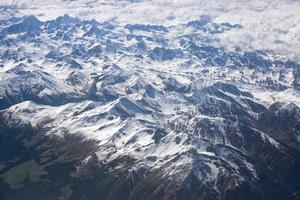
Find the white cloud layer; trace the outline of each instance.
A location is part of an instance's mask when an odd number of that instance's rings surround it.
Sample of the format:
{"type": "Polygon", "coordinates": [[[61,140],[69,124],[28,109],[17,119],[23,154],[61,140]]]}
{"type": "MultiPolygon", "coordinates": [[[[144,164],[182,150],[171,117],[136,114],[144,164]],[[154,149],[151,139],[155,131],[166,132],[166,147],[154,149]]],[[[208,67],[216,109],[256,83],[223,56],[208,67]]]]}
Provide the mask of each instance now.
{"type": "Polygon", "coordinates": [[[244,27],[240,30],[233,30],[219,35],[220,41],[219,45],[229,48],[239,47],[245,50],[271,50],[283,55],[300,60],[300,1],[294,0],[220,0],[216,1],[208,0],[113,0],[102,0],[98,1],[92,0],[72,0],[8,0],[4,2],[0,2],[0,6],[15,6],[19,12],[18,15],[25,15],[32,14],[37,15],[43,20],[55,18],[66,13],[83,18],[94,19],[101,21],[109,20],[113,19],[120,24],[135,23],[146,23],[155,24],[174,25],[197,19],[202,15],[210,15],[214,17],[217,22],[227,22],[235,24],[240,24],[244,27]]]}

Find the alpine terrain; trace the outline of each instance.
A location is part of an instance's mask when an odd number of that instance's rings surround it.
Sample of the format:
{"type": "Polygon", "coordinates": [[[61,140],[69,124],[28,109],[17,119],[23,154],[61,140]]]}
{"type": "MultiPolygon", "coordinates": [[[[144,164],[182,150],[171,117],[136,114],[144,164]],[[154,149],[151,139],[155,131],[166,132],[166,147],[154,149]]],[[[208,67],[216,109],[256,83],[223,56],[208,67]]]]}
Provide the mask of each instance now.
{"type": "MultiPolygon", "coordinates": [[[[9,0],[0,4],[1,19],[0,24],[0,200],[7,200],[219,200],[300,200],[300,52],[296,50],[300,43],[300,27],[281,20],[279,28],[268,32],[272,24],[263,28],[258,24],[253,31],[246,31],[250,27],[246,19],[255,20],[256,16],[247,14],[248,10],[244,9],[245,21],[230,13],[238,1],[211,2],[198,7],[198,1],[188,1],[184,4],[177,1],[76,1],[24,1],[9,0]],[[215,12],[209,13],[211,4],[223,4],[215,12]],[[187,3],[202,11],[197,12],[191,7],[181,13],[187,3]],[[149,4],[163,9],[156,12],[149,4]],[[156,21],[151,18],[162,18],[166,21],[156,21]],[[250,44],[241,43],[246,37],[250,44]],[[144,17],[136,13],[142,9],[144,17]],[[284,45],[288,46],[285,51],[280,48],[284,45]],[[274,32],[274,41],[269,37],[274,32]],[[226,13],[227,17],[218,13],[226,13]],[[293,39],[288,37],[293,33],[293,39]]],[[[252,12],[265,13],[261,1],[254,1],[253,5],[244,4],[252,12]]],[[[291,9],[289,20],[300,19],[291,9]]],[[[299,10],[299,2],[292,5],[299,10]]]]}

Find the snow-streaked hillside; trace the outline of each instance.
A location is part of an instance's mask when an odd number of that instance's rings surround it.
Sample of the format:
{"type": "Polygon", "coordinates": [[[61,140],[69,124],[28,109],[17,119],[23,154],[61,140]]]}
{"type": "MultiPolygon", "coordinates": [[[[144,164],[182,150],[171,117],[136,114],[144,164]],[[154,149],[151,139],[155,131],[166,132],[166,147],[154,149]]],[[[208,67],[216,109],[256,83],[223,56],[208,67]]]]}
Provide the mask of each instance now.
{"type": "MultiPolygon", "coordinates": [[[[217,18],[206,15],[195,15],[193,9],[187,21],[154,23],[130,20],[120,15],[117,19],[99,22],[64,15],[54,19],[43,21],[34,16],[11,18],[0,22],[0,133],[5,159],[0,159],[1,194],[7,197],[29,191],[38,183],[48,192],[55,191],[55,198],[70,199],[95,199],[99,191],[105,199],[268,199],[293,199],[299,197],[299,147],[300,127],[299,108],[300,104],[299,69],[300,65],[289,53],[277,54],[279,49],[243,48],[229,48],[220,45],[220,39],[235,32],[244,31],[245,25],[237,23],[222,22],[217,18]],[[36,173],[28,172],[29,180],[22,178],[12,182],[9,175],[25,161],[35,162],[40,171],[36,173]],[[64,175],[57,176],[59,169],[64,170],[64,175]],[[17,187],[21,193],[13,193],[17,187]],[[19,153],[26,152],[23,157],[19,153]]],[[[19,16],[33,9],[38,13],[48,8],[47,3],[39,2],[18,1],[16,7],[20,9],[19,16]],[[33,7],[43,5],[39,11],[33,7]]],[[[130,3],[123,1],[110,3],[103,1],[104,7],[128,6],[137,10],[151,2],[130,3]]],[[[87,5],[85,1],[72,1],[65,4],[71,6],[87,5]]],[[[189,1],[183,5],[179,2],[174,3],[187,9],[189,1]]],[[[153,6],[166,5],[154,0],[153,6]]],[[[49,8],[56,5],[49,2],[49,8]]],[[[170,20],[178,18],[175,14],[170,20]]],[[[92,0],[91,7],[96,8],[92,0]]]]}

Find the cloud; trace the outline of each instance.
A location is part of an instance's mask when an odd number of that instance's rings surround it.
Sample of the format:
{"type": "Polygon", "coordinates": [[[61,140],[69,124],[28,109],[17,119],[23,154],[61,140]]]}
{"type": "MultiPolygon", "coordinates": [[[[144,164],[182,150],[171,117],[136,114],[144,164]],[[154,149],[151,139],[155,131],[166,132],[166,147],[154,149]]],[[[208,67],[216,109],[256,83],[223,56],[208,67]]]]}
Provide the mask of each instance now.
{"type": "Polygon", "coordinates": [[[202,15],[210,15],[218,22],[228,22],[234,24],[241,24],[243,29],[230,31],[219,35],[220,42],[217,44],[233,50],[236,47],[246,50],[262,50],[267,49],[300,61],[300,1],[286,0],[220,0],[216,1],[206,0],[113,0],[99,0],[101,1],[87,0],[64,1],[62,0],[9,0],[0,3],[0,5],[12,5],[16,6],[21,15],[30,14],[34,14],[39,16],[43,20],[54,18],[65,13],[84,18],[90,19],[94,18],[99,21],[109,20],[113,19],[121,25],[129,23],[140,23],[161,24],[169,26],[184,23],[198,18],[202,15]]]}

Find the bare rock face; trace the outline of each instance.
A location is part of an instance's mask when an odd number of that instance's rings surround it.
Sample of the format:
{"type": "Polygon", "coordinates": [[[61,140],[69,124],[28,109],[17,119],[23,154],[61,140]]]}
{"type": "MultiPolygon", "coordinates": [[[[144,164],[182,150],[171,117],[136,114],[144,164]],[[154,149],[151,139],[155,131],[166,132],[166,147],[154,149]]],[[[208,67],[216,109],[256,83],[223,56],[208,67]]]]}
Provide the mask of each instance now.
{"type": "Polygon", "coordinates": [[[292,103],[288,104],[278,103],[274,103],[276,104],[271,105],[269,109],[265,112],[261,114],[259,122],[263,129],[267,129],[266,133],[280,141],[286,145],[295,148],[299,149],[300,139],[299,141],[300,130],[300,126],[299,122],[300,116],[300,110],[298,106],[292,103]]]}

